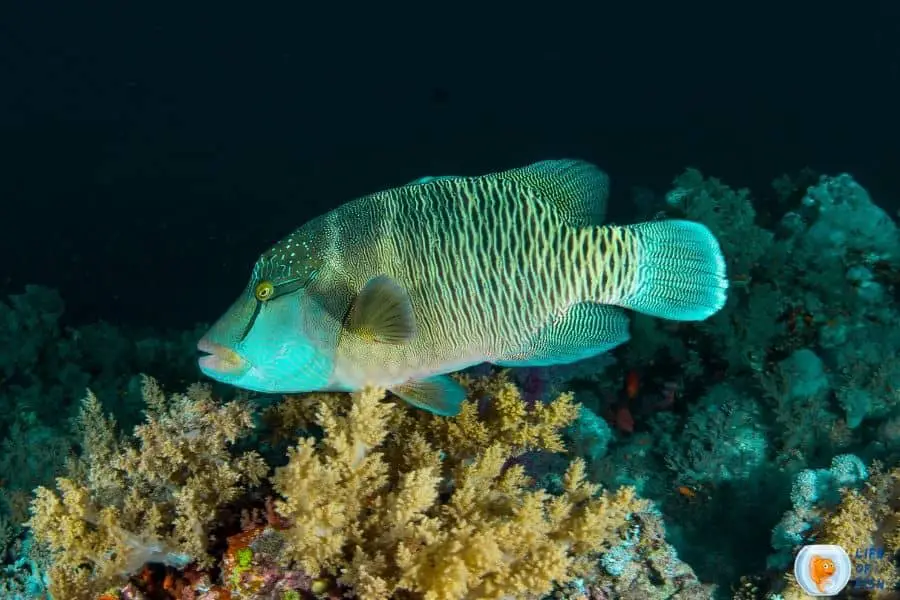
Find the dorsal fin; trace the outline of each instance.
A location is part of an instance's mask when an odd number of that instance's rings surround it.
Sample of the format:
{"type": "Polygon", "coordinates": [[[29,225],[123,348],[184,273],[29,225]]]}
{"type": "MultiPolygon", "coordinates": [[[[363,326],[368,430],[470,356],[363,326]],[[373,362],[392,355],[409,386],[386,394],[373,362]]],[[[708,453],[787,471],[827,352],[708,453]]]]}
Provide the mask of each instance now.
{"type": "Polygon", "coordinates": [[[527,166],[496,173],[495,177],[519,182],[538,191],[541,197],[553,204],[560,212],[565,220],[575,226],[582,227],[602,224],[605,216],[610,184],[608,175],[593,164],[577,159],[544,160],[527,166]]]}
{"type": "Polygon", "coordinates": [[[459,176],[447,175],[442,176],[424,176],[403,185],[408,186],[423,184],[428,183],[432,181],[450,179],[455,179],[459,176]]]}

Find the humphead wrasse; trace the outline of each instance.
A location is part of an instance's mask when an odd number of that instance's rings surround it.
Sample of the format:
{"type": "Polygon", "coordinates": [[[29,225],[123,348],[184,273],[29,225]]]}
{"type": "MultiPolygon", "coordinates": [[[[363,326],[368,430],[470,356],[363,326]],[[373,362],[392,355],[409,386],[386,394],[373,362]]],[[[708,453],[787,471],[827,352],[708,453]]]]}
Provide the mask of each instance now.
{"type": "Polygon", "coordinates": [[[605,352],[629,340],[627,309],[670,320],[700,321],[716,313],[725,303],[728,284],[722,252],[713,234],[702,224],[681,220],[660,220],[627,226],[603,225],[609,178],[593,164],[574,160],[553,160],[489,175],[426,177],[409,184],[355,199],[303,225],[257,259],[247,288],[199,342],[201,370],[211,378],[246,389],[271,393],[294,393],[323,390],[353,391],[369,385],[384,387],[411,404],[442,415],[457,414],[465,390],[446,374],[483,362],[509,367],[567,364],[605,352]]]}

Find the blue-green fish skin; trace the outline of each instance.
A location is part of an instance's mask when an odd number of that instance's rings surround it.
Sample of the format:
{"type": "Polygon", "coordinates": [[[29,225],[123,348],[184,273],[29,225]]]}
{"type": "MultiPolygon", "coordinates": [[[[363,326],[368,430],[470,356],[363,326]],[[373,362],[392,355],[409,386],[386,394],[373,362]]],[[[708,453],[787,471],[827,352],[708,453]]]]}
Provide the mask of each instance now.
{"type": "Polygon", "coordinates": [[[455,414],[463,392],[446,374],[483,362],[512,366],[566,364],[604,352],[628,340],[628,309],[672,320],[704,320],[719,310],[726,300],[727,284],[724,259],[716,239],[703,224],[665,219],[631,226],[601,226],[609,180],[599,169],[583,161],[557,160],[485,176],[428,178],[353,200],[304,225],[259,258],[246,290],[197,345],[208,355],[200,359],[200,367],[209,377],[244,388],[273,393],[359,389],[371,385],[387,388],[409,402],[441,414],[455,414]]]}

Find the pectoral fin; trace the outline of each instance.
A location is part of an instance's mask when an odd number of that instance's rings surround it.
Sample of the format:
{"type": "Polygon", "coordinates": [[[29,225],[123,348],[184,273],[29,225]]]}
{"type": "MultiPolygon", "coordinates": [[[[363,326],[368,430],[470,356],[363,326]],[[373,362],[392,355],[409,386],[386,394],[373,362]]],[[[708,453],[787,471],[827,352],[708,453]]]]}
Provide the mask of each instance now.
{"type": "Polygon", "coordinates": [[[410,404],[441,416],[454,416],[458,414],[462,403],[465,399],[466,395],[465,389],[457,382],[448,376],[440,375],[421,380],[411,381],[390,389],[391,392],[410,404]]]}
{"type": "Polygon", "coordinates": [[[351,333],[372,342],[396,345],[408,342],[415,335],[415,323],[410,298],[405,289],[392,279],[386,276],[379,276],[372,279],[364,286],[355,299],[345,321],[345,328],[351,333]]]}

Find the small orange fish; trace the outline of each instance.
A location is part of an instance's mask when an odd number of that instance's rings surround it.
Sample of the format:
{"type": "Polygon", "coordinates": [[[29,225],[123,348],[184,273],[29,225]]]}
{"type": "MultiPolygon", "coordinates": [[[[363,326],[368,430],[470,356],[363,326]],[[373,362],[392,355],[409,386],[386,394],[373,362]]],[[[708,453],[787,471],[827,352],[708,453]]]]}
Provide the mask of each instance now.
{"type": "Polygon", "coordinates": [[[637,395],[640,389],[640,376],[636,370],[632,370],[628,372],[625,381],[625,391],[629,400],[633,400],[637,395]]]}
{"type": "Polygon", "coordinates": [[[176,585],[176,581],[175,574],[170,570],[168,570],[163,581],[163,590],[168,591],[174,591],[176,585]]]}
{"type": "Polygon", "coordinates": [[[681,485],[676,488],[677,492],[684,497],[691,499],[696,498],[696,491],[692,488],[685,485],[681,485]]]}
{"type": "Polygon", "coordinates": [[[809,565],[810,577],[815,584],[820,592],[825,592],[824,584],[834,575],[836,568],[833,560],[821,556],[815,555],[810,560],[809,565]]]}

